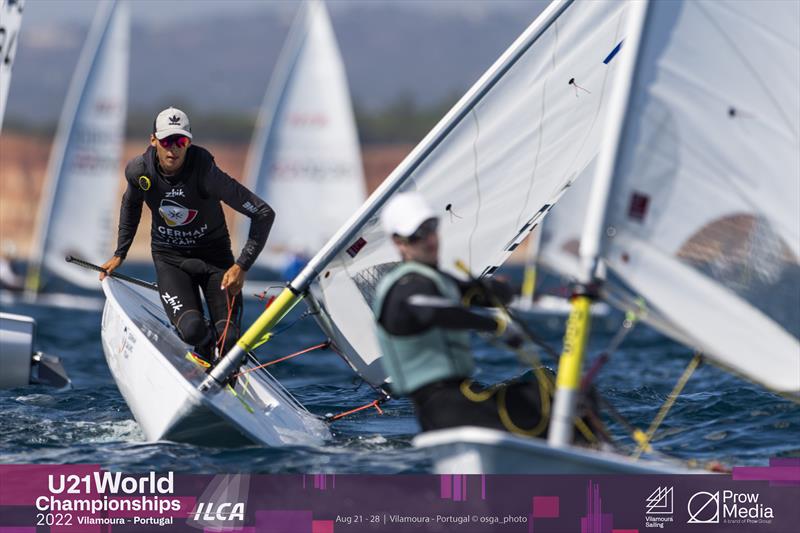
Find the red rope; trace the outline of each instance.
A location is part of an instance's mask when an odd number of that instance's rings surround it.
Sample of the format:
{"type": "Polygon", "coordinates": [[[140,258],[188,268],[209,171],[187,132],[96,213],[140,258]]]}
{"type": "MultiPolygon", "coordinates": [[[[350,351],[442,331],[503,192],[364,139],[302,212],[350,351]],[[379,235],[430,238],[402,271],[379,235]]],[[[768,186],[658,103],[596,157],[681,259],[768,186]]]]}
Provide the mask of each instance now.
{"type": "Polygon", "coordinates": [[[226,297],[226,303],[228,311],[224,330],[217,343],[217,349],[221,352],[224,346],[225,341],[229,327],[230,322],[233,308],[233,303],[234,297],[228,298],[229,294],[227,288],[225,289],[226,297]]]}
{"type": "Polygon", "coordinates": [[[357,412],[373,407],[377,410],[380,415],[384,414],[379,405],[380,400],[375,400],[362,406],[346,412],[341,413],[332,417],[330,420],[337,420],[344,417],[357,412]]]}
{"type": "Polygon", "coordinates": [[[309,352],[314,350],[327,347],[330,343],[328,341],[308,348],[280,358],[266,363],[243,371],[235,375],[236,378],[240,376],[258,369],[266,367],[286,360],[309,352]]]}

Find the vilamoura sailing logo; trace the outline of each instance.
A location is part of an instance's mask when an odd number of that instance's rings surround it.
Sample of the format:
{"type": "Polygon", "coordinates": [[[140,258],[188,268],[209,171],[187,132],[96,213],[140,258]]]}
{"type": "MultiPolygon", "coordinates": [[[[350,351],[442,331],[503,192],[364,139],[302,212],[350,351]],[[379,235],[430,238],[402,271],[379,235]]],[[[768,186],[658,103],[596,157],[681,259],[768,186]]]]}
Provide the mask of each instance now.
{"type": "Polygon", "coordinates": [[[664,528],[664,524],[673,522],[673,506],[674,488],[663,486],[655,489],[646,499],[646,505],[647,509],[645,519],[645,527],[650,528],[664,528]]]}

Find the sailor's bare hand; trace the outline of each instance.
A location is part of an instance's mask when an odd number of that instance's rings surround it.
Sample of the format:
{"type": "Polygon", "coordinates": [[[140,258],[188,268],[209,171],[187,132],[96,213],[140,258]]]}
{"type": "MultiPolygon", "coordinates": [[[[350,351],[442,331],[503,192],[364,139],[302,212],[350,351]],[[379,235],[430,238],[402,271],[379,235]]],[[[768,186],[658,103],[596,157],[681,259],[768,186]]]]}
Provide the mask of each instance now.
{"type": "Polygon", "coordinates": [[[100,272],[99,277],[101,281],[108,275],[109,275],[117,268],[122,264],[123,260],[121,257],[115,256],[100,266],[105,272],[100,272]]]}
{"type": "Polygon", "coordinates": [[[227,270],[223,276],[221,289],[227,289],[232,297],[239,294],[243,286],[245,278],[245,271],[237,264],[235,264],[227,270]]]}

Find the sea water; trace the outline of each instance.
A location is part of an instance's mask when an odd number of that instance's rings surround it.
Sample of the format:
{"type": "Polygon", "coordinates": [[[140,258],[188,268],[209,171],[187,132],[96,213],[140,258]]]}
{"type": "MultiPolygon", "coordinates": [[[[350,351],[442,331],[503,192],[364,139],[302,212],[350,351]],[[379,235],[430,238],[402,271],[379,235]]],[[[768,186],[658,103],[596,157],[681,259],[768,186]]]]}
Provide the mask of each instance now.
{"type": "MultiPolygon", "coordinates": [[[[89,463],[124,472],[165,471],[204,473],[231,472],[278,473],[429,473],[430,459],[409,444],[418,430],[410,402],[401,398],[382,405],[383,415],[369,408],[332,423],[333,439],[323,446],[274,448],[253,446],[229,449],[170,442],[147,442],[118,390],[106,364],[101,345],[99,311],[76,311],[25,305],[4,305],[2,311],[32,315],[38,322],[36,349],[60,356],[73,384],[70,389],[57,391],[40,386],[0,391],[0,463],[89,463]]],[[[770,457],[800,456],[800,406],[708,364],[698,368],[657,433],[654,447],[659,451],[682,459],[717,460],[730,466],[766,464],[770,457]]],[[[693,355],[690,350],[639,324],[594,379],[598,389],[634,426],[646,430],[693,355]]],[[[270,367],[270,371],[315,415],[337,414],[374,401],[378,395],[368,386],[355,378],[345,363],[331,350],[317,350],[270,367]]],[[[312,318],[301,320],[260,348],[257,353],[262,362],[278,358],[326,340],[312,318]]],[[[521,373],[527,368],[511,353],[476,338],[475,347],[479,370],[476,379],[487,384],[521,373]]],[[[527,324],[557,350],[561,347],[563,320],[527,319],[527,324]]],[[[590,344],[589,366],[597,353],[607,348],[621,320],[620,316],[594,331],[590,344]]],[[[606,416],[610,431],[623,445],[632,446],[624,427],[606,416]]],[[[264,303],[252,299],[246,303],[245,324],[263,311],[264,303]]],[[[554,364],[542,355],[545,364],[554,364]]]]}

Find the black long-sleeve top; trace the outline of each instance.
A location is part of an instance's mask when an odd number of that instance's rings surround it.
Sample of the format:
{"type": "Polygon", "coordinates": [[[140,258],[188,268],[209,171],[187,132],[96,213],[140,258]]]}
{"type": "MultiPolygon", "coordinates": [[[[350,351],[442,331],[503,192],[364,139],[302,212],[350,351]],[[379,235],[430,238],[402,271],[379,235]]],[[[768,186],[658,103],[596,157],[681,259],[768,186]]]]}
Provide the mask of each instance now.
{"type": "Polygon", "coordinates": [[[512,294],[510,287],[505,283],[492,279],[481,282],[459,280],[445,273],[441,273],[451,278],[458,286],[461,293],[468,301],[464,302],[452,302],[445,299],[431,279],[416,273],[410,273],[398,280],[390,290],[386,297],[378,320],[385,330],[394,335],[403,336],[419,334],[433,327],[448,329],[466,329],[480,331],[495,331],[498,325],[493,318],[470,311],[465,305],[486,306],[492,305],[491,291],[504,305],[511,300],[512,294]]]}
{"type": "Polygon", "coordinates": [[[192,145],[188,150],[183,167],[176,176],[165,177],[158,171],[156,149],[150,146],[145,153],[129,161],[125,170],[127,188],[122,198],[116,256],[125,257],[132,243],[140,220],[143,203],[147,203],[152,215],[151,248],[154,253],[169,253],[189,257],[213,254],[217,252],[230,253],[231,241],[220,202],[249,217],[251,221],[248,239],[235,263],[246,270],[250,268],[266,242],[276,214],[270,206],[219,168],[210,153],[200,146],[192,145]]]}

